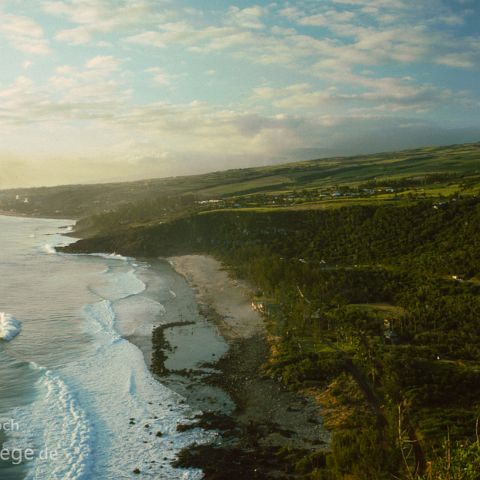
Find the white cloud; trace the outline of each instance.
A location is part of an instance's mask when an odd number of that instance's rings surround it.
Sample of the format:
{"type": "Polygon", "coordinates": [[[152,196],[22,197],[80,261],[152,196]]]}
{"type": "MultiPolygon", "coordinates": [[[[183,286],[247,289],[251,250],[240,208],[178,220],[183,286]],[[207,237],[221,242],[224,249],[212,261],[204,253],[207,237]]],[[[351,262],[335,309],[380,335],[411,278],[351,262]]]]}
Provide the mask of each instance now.
{"type": "Polygon", "coordinates": [[[436,60],[447,55],[442,63],[460,68],[468,66],[466,48],[473,50],[474,46],[464,45],[459,41],[453,41],[448,33],[434,30],[428,21],[421,22],[421,17],[413,21],[407,14],[404,2],[384,1],[378,5],[374,2],[352,0],[349,4],[360,7],[371,15],[375,15],[380,24],[376,25],[366,22],[360,11],[340,10],[323,7],[306,12],[294,7],[278,9],[276,13],[294,22],[298,28],[287,28],[274,25],[268,31],[260,20],[267,12],[259,7],[246,8],[230,7],[223,23],[195,24],[184,21],[159,24],[156,28],[129,35],[126,39],[127,43],[164,49],[178,44],[190,52],[205,53],[224,51],[250,62],[268,65],[280,64],[284,67],[308,70],[309,65],[320,71],[326,69],[350,69],[358,65],[385,65],[423,63],[440,63],[436,60]],[[314,36],[301,33],[301,27],[321,26],[330,31],[330,35],[314,36]],[[463,55],[454,62],[452,48],[463,55]],[[403,12],[399,18],[395,13],[399,9],[403,12]]]}
{"type": "Polygon", "coordinates": [[[254,6],[241,9],[235,6],[229,8],[227,16],[229,22],[241,28],[252,29],[261,29],[265,27],[260,18],[264,15],[264,9],[259,6],[254,6]]]}
{"type": "Polygon", "coordinates": [[[445,54],[440,56],[436,59],[436,63],[456,68],[473,68],[476,64],[473,56],[469,53],[456,53],[452,54],[445,54]]]}
{"type": "Polygon", "coordinates": [[[291,6],[278,10],[278,14],[288,19],[300,27],[321,27],[330,31],[328,48],[319,48],[317,66],[323,68],[339,68],[348,69],[360,64],[373,65],[396,63],[410,64],[419,62],[440,63],[460,68],[468,68],[472,66],[475,47],[464,38],[457,39],[448,32],[435,27],[439,23],[449,26],[463,25],[465,13],[452,13],[441,0],[430,0],[426,2],[413,2],[409,0],[333,0],[329,2],[308,5],[304,11],[296,6],[291,6]],[[332,9],[332,4],[336,4],[342,9],[332,9]],[[365,15],[371,17],[373,21],[367,21],[365,15]],[[432,11],[438,12],[435,16],[431,16],[432,11]],[[437,60],[445,57],[444,61],[437,60]]]}
{"type": "Polygon", "coordinates": [[[77,45],[92,42],[97,34],[106,34],[118,31],[123,32],[138,28],[144,28],[148,25],[159,24],[174,13],[170,10],[161,7],[163,1],[143,0],[134,0],[130,1],[118,0],[56,0],[44,2],[43,8],[46,13],[63,18],[76,25],[74,28],[60,30],[54,37],[59,41],[77,45]]]}
{"type": "Polygon", "coordinates": [[[364,7],[383,8],[403,9],[408,8],[409,2],[405,0],[333,0],[333,3],[345,5],[364,7]]]}
{"type": "Polygon", "coordinates": [[[58,31],[54,38],[58,41],[63,42],[74,45],[79,45],[88,43],[91,39],[91,32],[89,28],[84,26],[80,27],[58,31]]]}
{"type": "Polygon", "coordinates": [[[302,12],[296,7],[293,7],[289,6],[281,9],[278,12],[279,15],[288,19],[292,21],[296,21],[299,18],[303,16],[302,12]]]}
{"type": "Polygon", "coordinates": [[[32,19],[27,17],[0,12],[0,32],[12,46],[18,50],[28,54],[41,55],[46,55],[50,53],[48,42],[45,38],[42,27],[32,19]]]}
{"type": "Polygon", "coordinates": [[[164,86],[170,86],[181,77],[178,75],[173,75],[167,72],[163,69],[159,67],[152,67],[144,70],[152,75],[152,79],[155,85],[164,86]]]}
{"type": "Polygon", "coordinates": [[[350,22],[356,17],[355,13],[348,11],[343,11],[329,10],[321,14],[317,14],[308,16],[303,16],[297,19],[297,24],[305,26],[312,26],[331,27],[335,24],[350,22]]]}
{"type": "Polygon", "coordinates": [[[112,56],[97,56],[90,59],[85,63],[85,67],[90,70],[95,70],[102,73],[102,75],[107,75],[119,69],[120,65],[120,62],[112,56]]]}
{"type": "Polygon", "coordinates": [[[151,31],[146,31],[141,33],[127,37],[125,41],[135,44],[149,46],[159,48],[166,48],[165,38],[163,34],[159,32],[151,31]]]}
{"type": "Polygon", "coordinates": [[[386,112],[395,112],[403,110],[418,111],[420,109],[427,110],[455,102],[451,91],[430,85],[418,85],[410,79],[400,79],[391,77],[373,78],[361,76],[340,74],[342,78],[336,78],[334,73],[331,78],[333,86],[318,90],[308,83],[294,84],[282,88],[260,87],[254,89],[252,98],[253,102],[270,102],[274,107],[293,112],[303,111],[308,112],[322,111],[324,113],[349,113],[363,111],[364,108],[380,110],[386,112]],[[342,89],[342,82],[349,86],[355,85],[358,87],[353,91],[346,91],[342,89]]]}
{"type": "Polygon", "coordinates": [[[163,48],[177,44],[189,45],[194,44],[197,40],[200,41],[203,37],[207,36],[209,31],[216,27],[207,27],[204,31],[195,29],[193,26],[184,21],[179,22],[171,22],[160,25],[157,30],[149,30],[133,35],[126,37],[125,40],[128,43],[159,48],[163,48]]]}
{"type": "Polygon", "coordinates": [[[474,75],[480,56],[478,37],[469,33],[466,10],[453,9],[444,0],[302,0],[261,5],[223,6],[212,0],[193,8],[180,7],[173,0],[44,0],[40,2],[11,2],[10,10],[23,15],[0,13],[0,34],[12,47],[27,53],[18,59],[9,53],[0,89],[1,154],[6,148],[35,156],[37,151],[67,154],[93,158],[107,157],[139,166],[138,172],[181,173],[195,157],[205,170],[218,168],[223,157],[237,165],[281,159],[304,158],[319,147],[332,148],[353,136],[386,131],[404,130],[436,121],[454,122],[453,115],[465,122],[474,120],[475,94],[456,91],[451,76],[434,75],[449,68],[459,69],[459,74],[474,75]],[[177,98],[176,103],[151,102],[151,98],[177,98]],[[176,75],[167,70],[176,63],[185,75],[176,75]],[[62,138],[58,146],[50,140],[52,133],[62,138]],[[67,45],[49,44],[50,36],[67,45]],[[44,60],[35,56],[55,53],[44,60]],[[40,23],[48,17],[44,31],[40,23]],[[22,136],[30,142],[19,143],[22,136]],[[441,113],[448,110],[448,120],[441,113]]]}
{"type": "Polygon", "coordinates": [[[449,14],[450,15],[438,16],[435,19],[436,22],[451,26],[460,26],[464,24],[465,23],[465,19],[461,15],[449,14]]]}

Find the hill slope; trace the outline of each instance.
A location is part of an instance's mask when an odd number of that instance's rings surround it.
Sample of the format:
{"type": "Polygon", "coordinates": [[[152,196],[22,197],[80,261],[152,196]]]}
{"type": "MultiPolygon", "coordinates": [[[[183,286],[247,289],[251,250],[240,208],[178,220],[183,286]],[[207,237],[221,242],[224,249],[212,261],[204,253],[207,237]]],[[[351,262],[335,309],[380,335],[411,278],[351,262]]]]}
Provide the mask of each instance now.
{"type": "MultiPolygon", "coordinates": [[[[323,405],[326,424],[334,436],[328,453],[320,445],[315,451],[281,450],[273,453],[285,463],[285,471],[309,480],[366,480],[386,478],[448,480],[455,478],[477,480],[480,467],[480,445],[475,430],[480,413],[480,144],[473,144],[340,159],[327,159],[278,166],[220,172],[204,175],[115,185],[67,187],[26,192],[33,197],[20,206],[46,212],[58,205],[70,216],[98,212],[76,224],[78,234],[86,238],[64,249],[68,252],[115,252],[139,257],[194,253],[212,254],[258,287],[256,301],[268,319],[269,334],[265,374],[291,388],[313,396],[323,405]]],[[[245,447],[248,452],[259,449],[256,436],[245,447]]],[[[184,466],[207,466],[187,462],[184,466]]]]}
{"type": "Polygon", "coordinates": [[[157,201],[167,198],[191,195],[196,201],[231,199],[234,206],[241,198],[243,203],[248,200],[253,206],[263,205],[301,203],[308,201],[315,203],[332,194],[330,190],[345,187],[356,189],[378,185],[404,187],[437,187],[433,194],[448,193],[462,189],[477,192],[480,184],[480,143],[441,147],[430,147],[406,151],[349,157],[321,159],[273,166],[220,171],[202,175],[176,177],[121,183],[90,185],[73,185],[45,188],[15,189],[0,191],[0,210],[39,216],[79,218],[89,215],[108,212],[126,204],[157,201]],[[301,202],[281,201],[293,194],[301,202]]]}

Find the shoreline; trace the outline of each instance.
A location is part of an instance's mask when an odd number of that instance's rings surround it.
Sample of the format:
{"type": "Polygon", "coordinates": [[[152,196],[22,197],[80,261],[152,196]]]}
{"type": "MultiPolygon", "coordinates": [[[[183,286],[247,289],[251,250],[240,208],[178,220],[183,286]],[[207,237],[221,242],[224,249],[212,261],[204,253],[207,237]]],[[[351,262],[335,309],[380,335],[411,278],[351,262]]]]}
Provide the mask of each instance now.
{"type": "Polygon", "coordinates": [[[184,255],[167,258],[167,260],[176,272],[183,276],[194,290],[198,301],[206,311],[207,316],[213,319],[223,337],[229,342],[237,339],[248,338],[257,334],[265,334],[265,328],[263,319],[259,313],[251,308],[252,287],[244,281],[232,278],[224,267],[221,262],[210,256],[204,255],[184,255]]]}
{"type": "Polygon", "coordinates": [[[35,219],[38,220],[57,220],[62,221],[77,222],[79,219],[73,219],[62,216],[50,216],[48,217],[41,214],[30,214],[12,211],[8,211],[0,210],[0,216],[35,219]]]}
{"type": "MultiPolygon", "coordinates": [[[[133,342],[120,340],[123,325],[133,324],[140,337],[150,344],[150,321],[154,318],[147,304],[137,296],[144,291],[132,267],[138,268],[138,262],[96,258],[59,255],[42,249],[46,238],[52,238],[52,246],[66,240],[60,233],[59,226],[63,221],[50,221],[45,227],[42,220],[24,224],[2,216],[7,261],[10,253],[25,266],[35,255],[36,276],[24,280],[30,292],[40,282],[46,286],[38,300],[33,294],[31,310],[29,297],[21,296],[20,301],[6,289],[5,293],[7,310],[15,313],[30,326],[13,346],[1,367],[0,377],[5,371],[6,390],[1,399],[3,413],[18,422],[18,433],[8,435],[8,448],[31,446],[43,450],[55,448],[59,453],[49,459],[36,456],[34,461],[25,465],[0,462],[0,477],[15,478],[19,478],[24,469],[34,476],[48,477],[53,470],[62,477],[74,475],[115,478],[119,475],[130,478],[138,471],[146,476],[158,478],[198,478],[199,472],[175,472],[171,465],[181,449],[195,439],[202,440],[203,432],[178,433],[175,426],[191,419],[192,413],[179,397],[155,381],[141,352],[133,342]],[[44,283],[45,271],[55,279],[51,284],[44,283]],[[65,294],[61,296],[61,307],[57,309],[58,291],[63,292],[65,287],[65,294]],[[61,355],[51,348],[52,339],[61,355]],[[36,323],[37,318],[45,321],[36,323]]],[[[5,269],[10,279],[23,270],[5,269]]],[[[0,449],[6,440],[0,430],[0,449]]]]}
{"type": "MultiPolygon", "coordinates": [[[[312,397],[290,391],[278,382],[263,374],[263,366],[269,358],[270,349],[263,317],[251,308],[252,287],[245,282],[232,278],[218,260],[206,255],[185,255],[167,259],[173,269],[187,281],[189,286],[195,291],[200,315],[216,327],[228,344],[228,351],[220,358],[216,357],[210,362],[186,371],[172,371],[167,368],[160,368],[159,381],[174,389],[181,383],[183,391],[191,407],[202,411],[193,424],[178,426],[179,430],[198,427],[219,432],[218,440],[208,445],[192,445],[181,452],[175,466],[186,468],[201,468],[205,474],[205,479],[214,478],[242,479],[247,478],[291,478],[284,473],[288,463],[279,452],[286,449],[291,452],[308,453],[317,452],[328,445],[331,434],[324,428],[320,407],[312,397]]],[[[184,327],[174,325],[163,328],[160,336],[156,335],[160,329],[154,330],[152,338],[154,355],[152,366],[158,361],[165,366],[173,352],[192,344],[195,340],[194,335],[185,346],[185,340],[173,334],[166,340],[162,333],[184,327]]]]}

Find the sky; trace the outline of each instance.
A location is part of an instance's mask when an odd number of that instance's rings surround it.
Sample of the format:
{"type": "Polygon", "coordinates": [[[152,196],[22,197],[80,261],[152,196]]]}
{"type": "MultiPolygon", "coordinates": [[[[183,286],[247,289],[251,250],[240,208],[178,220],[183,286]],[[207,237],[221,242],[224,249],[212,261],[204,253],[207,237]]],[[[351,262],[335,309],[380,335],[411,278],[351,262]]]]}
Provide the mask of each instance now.
{"type": "Polygon", "coordinates": [[[154,0],[0,0],[0,188],[69,183],[100,182],[180,175],[283,162],[480,140],[480,0],[300,0],[296,1],[154,0]]]}

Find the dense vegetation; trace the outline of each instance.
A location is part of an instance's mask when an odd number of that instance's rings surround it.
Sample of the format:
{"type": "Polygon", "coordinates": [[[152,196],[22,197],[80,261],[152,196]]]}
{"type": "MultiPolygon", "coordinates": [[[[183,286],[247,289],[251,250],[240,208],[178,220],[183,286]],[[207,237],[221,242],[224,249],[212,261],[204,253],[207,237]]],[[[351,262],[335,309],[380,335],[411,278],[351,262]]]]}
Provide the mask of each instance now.
{"type": "Polygon", "coordinates": [[[327,426],[334,433],[330,450],[306,453],[278,451],[300,478],[335,480],[415,479],[420,480],[471,480],[480,478],[479,418],[480,414],[480,187],[479,144],[474,144],[341,159],[320,160],[272,167],[227,171],[205,175],[99,187],[46,189],[35,201],[36,192],[30,191],[29,204],[12,198],[13,191],[0,194],[0,208],[47,214],[60,204],[58,215],[82,216],[87,211],[95,214],[78,222],[77,230],[84,239],[64,250],[72,252],[112,251],[133,256],[165,256],[190,253],[211,253],[258,287],[256,300],[269,321],[271,352],[265,372],[291,388],[315,396],[322,405],[327,426]]]}
{"type": "MultiPolygon", "coordinates": [[[[180,217],[169,222],[123,228],[116,221],[109,225],[101,216],[98,221],[111,227],[106,235],[79,242],[76,248],[90,248],[99,247],[131,254],[154,255],[168,255],[182,251],[212,251],[216,253],[257,248],[255,255],[260,257],[272,250],[280,256],[303,264],[319,264],[330,267],[338,265],[348,266],[377,264],[413,266],[430,273],[474,276],[480,270],[478,225],[480,221],[480,207],[477,197],[468,199],[444,201],[440,207],[431,201],[414,202],[403,206],[358,206],[347,208],[323,210],[252,211],[217,211],[180,217]]],[[[118,214],[111,214],[114,221],[118,214]]]]}
{"type": "Polygon", "coordinates": [[[219,211],[181,216],[167,223],[134,227],[77,242],[69,251],[105,250],[131,255],[164,255],[198,252],[215,254],[234,268],[237,274],[253,281],[259,288],[258,299],[270,320],[272,355],[267,367],[268,373],[291,387],[317,396],[324,406],[327,424],[334,432],[331,449],[321,467],[303,457],[294,461],[306,479],[378,479],[389,478],[476,479],[480,454],[476,436],[476,420],[480,415],[480,224],[480,200],[474,197],[462,198],[453,197],[442,202],[422,200],[403,205],[357,206],[339,209],[285,211],[219,211]]]}
{"type": "MultiPolygon", "coordinates": [[[[97,185],[71,185],[47,188],[20,188],[0,191],[0,210],[31,215],[66,218],[79,218],[96,214],[103,215],[105,221],[109,213],[122,207],[122,222],[147,222],[170,218],[170,203],[177,203],[179,196],[185,196],[184,203],[189,203],[190,210],[201,211],[219,208],[263,207],[267,208],[322,207],[390,200],[399,202],[403,199],[419,196],[436,197],[451,195],[455,193],[472,194],[480,192],[479,143],[428,148],[343,158],[330,158],[272,166],[229,170],[200,175],[97,185]],[[142,214],[138,214],[138,207],[141,203],[142,214]]],[[[173,206],[173,217],[179,211],[173,206]]]]}

